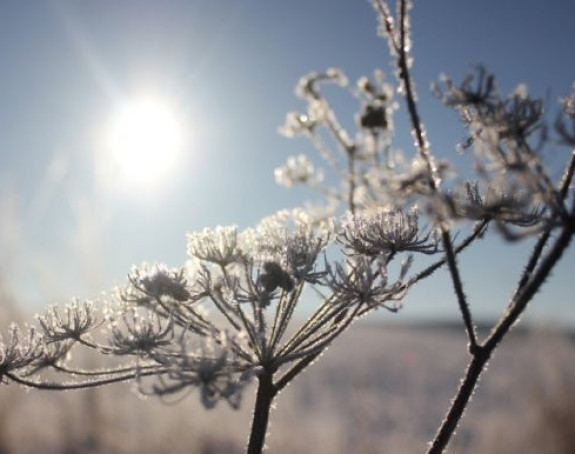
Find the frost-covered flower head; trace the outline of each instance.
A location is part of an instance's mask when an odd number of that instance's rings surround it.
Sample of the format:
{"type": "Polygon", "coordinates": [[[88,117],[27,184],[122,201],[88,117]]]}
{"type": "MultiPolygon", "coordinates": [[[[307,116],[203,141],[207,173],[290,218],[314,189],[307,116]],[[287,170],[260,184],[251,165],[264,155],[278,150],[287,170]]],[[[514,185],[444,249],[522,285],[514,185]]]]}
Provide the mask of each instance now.
{"type": "Polygon", "coordinates": [[[57,342],[70,339],[78,340],[85,334],[89,333],[93,329],[101,324],[101,320],[97,317],[93,302],[80,302],[76,300],[69,304],[62,310],[56,306],[51,307],[42,315],[36,317],[43,331],[45,339],[50,342],[57,342]]]}
{"type": "Polygon", "coordinates": [[[385,76],[384,72],[376,69],[374,81],[364,76],[358,79],[356,95],[361,101],[361,110],[357,117],[358,124],[372,133],[381,133],[390,131],[394,128],[392,124],[393,112],[399,106],[393,100],[394,91],[392,86],[385,81],[385,76]]]}
{"type": "Polygon", "coordinates": [[[351,254],[364,255],[370,257],[387,256],[400,252],[418,252],[428,254],[437,252],[437,243],[431,240],[429,234],[420,235],[419,218],[416,210],[406,213],[400,210],[393,211],[373,209],[353,215],[349,214],[342,224],[342,228],[337,239],[344,245],[351,254]]]}
{"type": "Polygon", "coordinates": [[[276,169],[275,172],[275,178],[277,183],[286,187],[290,187],[299,184],[307,184],[311,186],[315,186],[321,183],[324,179],[322,170],[316,170],[313,164],[306,155],[301,154],[297,156],[293,156],[288,159],[285,165],[276,169]]]}
{"type": "Polygon", "coordinates": [[[243,257],[243,253],[238,242],[238,235],[237,226],[231,226],[223,227],[219,226],[214,229],[206,228],[200,232],[194,232],[187,235],[188,254],[201,260],[212,262],[224,267],[239,260],[243,257]]]}
{"type": "Polygon", "coordinates": [[[23,333],[17,325],[12,324],[9,329],[9,340],[0,335],[0,382],[1,384],[6,374],[19,369],[23,370],[33,366],[36,362],[41,361],[44,355],[43,342],[43,338],[33,326],[29,328],[23,333]]]}
{"type": "Polygon", "coordinates": [[[153,354],[159,349],[170,345],[174,337],[173,325],[171,320],[164,321],[153,312],[139,312],[134,307],[126,313],[118,314],[119,320],[113,316],[109,316],[110,340],[114,355],[137,355],[153,354]]]}
{"type": "Polygon", "coordinates": [[[309,252],[312,256],[323,249],[330,240],[333,230],[333,219],[327,219],[317,221],[310,217],[304,210],[298,209],[282,210],[261,220],[259,224],[253,229],[248,229],[242,233],[242,243],[246,249],[261,262],[266,261],[276,261],[287,264],[289,260],[291,266],[298,268],[306,261],[302,257],[309,252]]]}
{"type": "Polygon", "coordinates": [[[139,268],[134,268],[129,276],[129,280],[131,285],[126,291],[124,299],[127,301],[134,301],[138,303],[144,303],[151,300],[158,300],[166,299],[178,302],[182,302],[190,299],[190,294],[184,269],[169,269],[162,265],[157,265],[151,266],[145,265],[139,268]]]}
{"type": "Polygon", "coordinates": [[[388,278],[387,263],[383,260],[375,260],[365,256],[358,256],[348,259],[345,265],[337,264],[334,268],[330,268],[326,279],[334,294],[334,305],[366,307],[371,308],[382,307],[392,311],[397,311],[400,307],[397,303],[406,292],[402,285],[412,260],[408,259],[402,264],[400,275],[396,282],[390,283],[388,278]]]}
{"type": "Polygon", "coordinates": [[[293,137],[301,134],[311,137],[315,141],[319,140],[317,134],[321,126],[324,126],[333,132],[340,145],[350,152],[356,147],[345,130],[339,123],[332,108],[327,100],[321,93],[319,88],[322,83],[335,83],[341,86],[347,86],[348,82],[346,77],[340,69],[331,68],[323,73],[312,72],[301,78],[297,85],[296,90],[296,95],[306,101],[307,105],[307,113],[297,113],[291,112],[287,114],[285,124],[278,130],[287,137],[293,137]]]}

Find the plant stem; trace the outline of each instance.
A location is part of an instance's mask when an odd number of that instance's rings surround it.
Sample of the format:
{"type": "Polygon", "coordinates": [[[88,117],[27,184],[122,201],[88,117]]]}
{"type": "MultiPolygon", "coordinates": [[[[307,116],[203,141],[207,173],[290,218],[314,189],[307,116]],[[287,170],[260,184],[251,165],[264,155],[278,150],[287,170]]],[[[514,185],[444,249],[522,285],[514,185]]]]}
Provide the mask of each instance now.
{"type": "Polygon", "coordinates": [[[478,346],[475,332],[475,328],[467,299],[463,290],[459,269],[457,265],[456,258],[450,235],[447,230],[442,229],[442,240],[444,245],[446,258],[455,292],[469,341],[469,349],[471,353],[478,346]]]}
{"type": "Polygon", "coordinates": [[[265,439],[269,420],[269,415],[272,403],[274,398],[277,393],[277,390],[272,381],[273,374],[264,370],[258,378],[258,387],[250,434],[247,451],[247,454],[261,454],[265,443],[265,439]]]}
{"type": "Polygon", "coordinates": [[[569,245],[575,232],[575,215],[571,212],[568,226],[564,226],[561,233],[550,248],[548,252],[541,260],[538,268],[534,270],[533,274],[522,287],[520,291],[510,303],[508,311],[493,329],[483,346],[478,346],[472,351],[473,357],[467,369],[463,380],[446,416],[427,454],[439,454],[443,452],[461,419],[479,379],[484,370],[486,364],[499,344],[516,322],[534,296],[551,272],[569,245]]]}
{"type": "Polygon", "coordinates": [[[467,406],[478,381],[492,352],[481,348],[477,348],[473,357],[469,364],[462,382],[455,398],[427,454],[439,454],[443,452],[455,430],[467,406]]]}

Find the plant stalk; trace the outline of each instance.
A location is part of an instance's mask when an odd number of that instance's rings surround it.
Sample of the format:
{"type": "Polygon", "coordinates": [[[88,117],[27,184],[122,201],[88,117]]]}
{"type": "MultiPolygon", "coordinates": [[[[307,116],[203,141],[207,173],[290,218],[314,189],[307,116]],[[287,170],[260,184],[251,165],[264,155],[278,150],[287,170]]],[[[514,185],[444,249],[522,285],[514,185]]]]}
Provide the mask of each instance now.
{"type": "MultiPolygon", "coordinates": [[[[501,341],[507,334],[551,272],[569,245],[575,232],[575,221],[572,220],[570,224],[565,226],[546,256],[542,258],[539,267],[524,285],[511,303],[508,311],[494,328],[483,346],[477,346],[473,351],[473,356],[460,387],[446,417],[433,441],[427,454],[439,454],[443,453],[460,420],[468,404],[479,379],[484,370],[486,364],[501,341]]],[[[575,219],[572,213],[570,219],[575,219]]]]}
{"type": "Polygon", "coordinates": [[[261,454],[264,447],[271,407],[274,398],[278,391],[272,381],[273,374],[267,371],[263,371],[258,377],[258,386],[254,411],[253,415],[250,435],[247,450],[247,454],[261,454]]]}
{"type": "Polygon", "coordinates": [[[491,352],[479,347],[469,364],[462,382],[455,398],[443,422],[428,451],[428,454],[439,454],[443,453],[465,411],[479,379],[490,356],[491,352]]]}

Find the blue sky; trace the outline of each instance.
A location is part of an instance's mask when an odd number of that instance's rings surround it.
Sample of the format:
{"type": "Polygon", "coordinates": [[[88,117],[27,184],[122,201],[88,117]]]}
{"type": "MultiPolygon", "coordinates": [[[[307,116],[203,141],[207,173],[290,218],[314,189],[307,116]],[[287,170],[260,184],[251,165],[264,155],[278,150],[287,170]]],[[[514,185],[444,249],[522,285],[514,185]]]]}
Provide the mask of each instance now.
{"type": "MultiPolygon", "coordinates": [[[[273,170],[290,155],[313,150],[303,141],[285,139],[276,132],[288,111],[303,107],[292,91],[298,79],[310,71],[339,66],[352,81],[379,68],[390,71],[386,42],[376,36],[376,18],[367,0],[241,0],[155,0],[0,1],[0,254],[0,274],[20,300],[36,307],[77,296],[91,297],[123,281],[132,264],[160,261],[175,267],[185,261],[185,232],[223,224],[253,225],[258,219],[281,208],[300,205],[313,195],[303,190],[287,190],[274,184],[273,170]],[[154,95],[171,105],[185,125],[185,149],[172,175],[158,185],[132,190],[99,181],[97,166],[104,127],[120,104],[142,93],[154,95]]],[[[433,149],[442,157],[455,153],[455,145],[464,135],[453,112],[444,109],[429,93],[429,84],[443,72],[459,79],[475,64],[482,63],[495,73],[504,92],[524,82],[552,106],[558,98],[566,94],[575,78],[574,1],[507,1],[416,0],[413,12],[415,74],[424,119],[433,149]]],[[[497,314],[510,291],[519,258],[525,255],[524,248],[494,244],[465,259],[464,277],[477,314],[485,318],[497,314]]],[[[575,320],[575,310],[568,272],[575,264],[572,250],[530,314],[556,320],[575,320]]],[[[400,318],[441,317],[456,314],[447,279],[439,279],[414,292],[400,318]]],[[[411,140],[404,122],[398,120],[397,145],[409,150],[411,140]]],[[[551,158],[556,160],[562,151],[552,149],[551,158]]],[[[343,105],[352,116],[354,106],[343,105]]]]}

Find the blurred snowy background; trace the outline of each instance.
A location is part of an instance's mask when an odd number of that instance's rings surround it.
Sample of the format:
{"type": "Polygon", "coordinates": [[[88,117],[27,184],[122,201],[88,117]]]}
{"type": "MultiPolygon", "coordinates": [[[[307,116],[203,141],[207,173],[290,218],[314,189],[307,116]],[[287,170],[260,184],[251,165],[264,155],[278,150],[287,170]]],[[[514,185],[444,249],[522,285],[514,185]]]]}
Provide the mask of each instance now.
{"type": "MultiPolygon", "coordinates": [[[[395,326],[388,324],[360,323],[341,338],[300,377],[279,396],[272,418],[268,442],[269,452],[285,454],[368,454],[425,452],[426,444],[432,437],[454,393],[466,362],[465,340],[461,328],[453,325],[427,325],[395,326]]],[[[254,388],[247,388],[241,410],[233,411],[224,403],[207,412],[194,392],[178,404],[167,405],[154,398],[142,400],[125,384],[87,391],[58,393],[27,391],[14,387],[0,389],[0,454],[86,454],[90,453],[123,454],[239,454],[243,452],[248,435],[254,388]]],[[[501,453],[546,454],[570,454],[575,452],[575,396],[572,391],[575,384],[575,346],[573,334],[545,328],[531,328],[514,332],[492,360],[448,452],[456,454],[497,454],[501,453]]]]}

